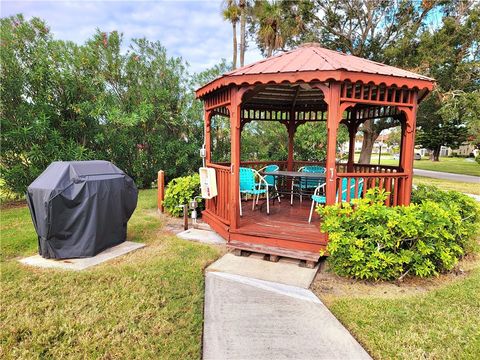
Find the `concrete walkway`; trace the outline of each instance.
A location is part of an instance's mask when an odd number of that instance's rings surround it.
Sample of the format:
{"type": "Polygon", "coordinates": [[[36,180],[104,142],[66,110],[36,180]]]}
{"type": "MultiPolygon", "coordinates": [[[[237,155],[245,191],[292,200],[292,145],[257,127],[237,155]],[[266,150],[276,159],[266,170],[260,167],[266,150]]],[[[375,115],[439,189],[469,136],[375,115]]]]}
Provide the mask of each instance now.
{"type": "Polygon", "coordinates": [[[444,172],[432,171],[428,170],[414,169],[414,175],[422,176],[427,177],[454,181],[472,183],[477,183],[480,187],[480,177],[476,176],[448,173],[444,172]]]}
{"type": "MultiPolygon", "coordinates": [[[[309,289],[218,271],[211,271],[207,269],[205,287],[205,299],[203,349],[203,359],[261,359],[371,359],[369,355],[317,297],[309,289]]],[[[289,265],[288,272],[292,272],[299,265],[275,263],[280,269],[289,265]]]]}
{"type": "Polygon", "coordinates": [[[479,202],[480,202],[480,195],[470,194],[466,193],[464,194],[474,199],[479,202]]]}

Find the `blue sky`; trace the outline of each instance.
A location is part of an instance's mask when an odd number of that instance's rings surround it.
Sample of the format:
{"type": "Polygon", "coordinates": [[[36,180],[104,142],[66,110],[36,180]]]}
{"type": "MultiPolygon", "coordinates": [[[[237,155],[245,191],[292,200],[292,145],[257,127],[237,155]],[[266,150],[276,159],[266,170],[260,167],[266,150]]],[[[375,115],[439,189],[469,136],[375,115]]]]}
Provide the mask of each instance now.
{"type": "MultiPolygon", "coordinates": [[[[195,72],[201,71],[218,63],[224,58],[231,62],[232,44],[232,35],[231,25],[223,20],[221,14],[221,0],[130,1],[25,1],[2,1],[0,9],[1,18],[22,12],[26,18],[36,16],[45,19],[56,39],[70,40],[80,44],[93,35],[96,28],[109,32],[115,30],[124,33],[124,40],[140,37],[145,37],[150,40],[159,40],[167,49],[170,56],[182,56],[190,65],[190,71],[195,72]]],[[[252,43],[246,54],[246,64],[261,59],[261,55],[252,43]]]]}

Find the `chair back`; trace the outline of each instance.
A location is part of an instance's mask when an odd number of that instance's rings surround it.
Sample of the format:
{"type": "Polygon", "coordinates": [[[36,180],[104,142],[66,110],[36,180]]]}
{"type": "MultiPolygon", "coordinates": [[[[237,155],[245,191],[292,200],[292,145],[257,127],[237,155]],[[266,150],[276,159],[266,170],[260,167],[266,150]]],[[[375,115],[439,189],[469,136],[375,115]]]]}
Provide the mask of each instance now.
{"type": "Polygon", "coordinates": [[[347,200],[347,191],[350,191],[350,200],[352,200],[356,198],[360,198],[363,188],[363,179],[358,180],[358,185],[357,194],[355,194],[355,179],[351,177],[350,182],[347,178],[343,178],[342,181],[342,202],[346,202],[347,200]],[[347,184],[350,183],[350,185],[347,184]]]}
{"type": "Polygon", "coordinates": [[[256,185],[255,180],[255,172],[254,170],[250,168],[240,167],[239,172],[240,191],[248,191],[255,190],[256,185]]]}
{"type": "Polygon", "coordinates": [[[324,173],[326,172],[326,168],[324,166],[314,165],[308,165],[310,166],[305,166],[302,168],[301,168],[303,172],[316,173],[324,173]]]}
{"type": "MultiPolygon", "coordinates": [[[[325,180],[323,179],[302,179],[301,183],[301,187],[304,188],[309,188],[307,189],[315,188],[325,182],[325,180]]],[[[325,173],[327,169],[323,166],[315,165],[308,165],[310,166],[306,166],[299,168],[300,173],[301,172],[310,173],[325,173]]]]}
{"type": "MultiPolygon", "coordinates": [[[[275,186],[275,176],[271,175],[265,175],[264,178],[269,186],[275,186]]],[[[280,170],[278,165],[269,165],[264,168],[265,173],[266,172],[272,172],[280,170]]]]}

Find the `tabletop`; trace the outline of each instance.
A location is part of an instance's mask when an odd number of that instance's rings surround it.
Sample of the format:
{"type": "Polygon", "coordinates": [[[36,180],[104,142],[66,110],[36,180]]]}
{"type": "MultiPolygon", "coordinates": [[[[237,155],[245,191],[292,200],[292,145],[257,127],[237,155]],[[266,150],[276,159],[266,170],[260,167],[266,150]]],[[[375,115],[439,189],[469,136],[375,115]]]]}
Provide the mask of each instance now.
{"type": "Polygon", "coordinates": [[[291,177],[298,178],[296,177],[306,178],[319,179],[326,178],[326,174],[324,173],[316,173],[292,171],[284,171],[281,170],[277,171],[264,171],[260,173],[263,175],[291,177]]]}

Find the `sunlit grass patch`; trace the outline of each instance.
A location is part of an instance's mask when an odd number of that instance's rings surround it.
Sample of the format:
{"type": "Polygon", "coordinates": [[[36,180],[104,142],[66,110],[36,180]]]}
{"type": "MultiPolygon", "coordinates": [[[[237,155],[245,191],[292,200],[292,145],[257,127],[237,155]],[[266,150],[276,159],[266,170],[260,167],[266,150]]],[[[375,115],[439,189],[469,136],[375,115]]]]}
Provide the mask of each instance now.
{"type": "Polygon", "coordinates": [[[27,268],[16,262],[16,257],[34,254],[36,250],[36,238],[27,208],[10,209],[2,211],[1,225],[2,237],[2,305],[0,311],[0,331],[1,357],[10,358],[172,358],[200,358],[204,285],[203,270],[207,265],[218,257],[219,251],[213,247],[183,241],[162,231],[160,221],[156,214],[156,195],[154,190],[141,191],[138,207],[129,224],[128,240],[147,243],[147,247],[85,271],[75,272],[27,268]],[[8,234],[9,238],[4,247],[4,239],[8,234]]]}

